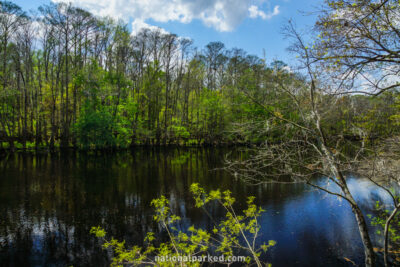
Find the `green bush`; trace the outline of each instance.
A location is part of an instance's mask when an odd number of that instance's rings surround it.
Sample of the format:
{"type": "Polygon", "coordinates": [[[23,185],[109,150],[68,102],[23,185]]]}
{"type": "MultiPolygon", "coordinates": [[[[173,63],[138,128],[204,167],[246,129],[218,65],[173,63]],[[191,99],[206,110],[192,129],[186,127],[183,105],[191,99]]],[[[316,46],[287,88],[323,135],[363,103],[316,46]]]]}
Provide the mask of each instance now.
{"type": "MultiPolygon", "coordinates": [[[[127,265],[134,266],[144,265],[173,266],[179,262],[165,261],[156,261],[156,258],[165,258],[190,259],[194,257],[198,258],[213,253],[219,253],[225,257],[234,256],[234,253],[242,253],[239,255],[247,255],[245,260],[247,264],[254,264],[260,267],[262,265],[259,256],[277,243],[272,240],[258,247],[256,240],[259,235],[260,227],[258,220],[259,217],[264,210],[254,204],[254,197],[249,197],[247,201],[247,208],[240,213],[234,210],[233,205],[235,201],[229,190],[222,192],[218,190],[207,192],[197,184],[192,184],[190,189],[194,197],[197,208],[202,208],[206,211],[206,205],[211,202],[217,202],[226,212],[225,218],[210,231],[196,228],[192,225],[184,232],[177,229],[176,224],[182,219],[171,213],[169,206],[169,201],[163,196],[152,201],[151,204],[155,209],[154,220],[159,223],[168,234],[169,240],[158,245],[155,244],[155,235],[151,232],[147,233],[144,247],[134,246],[128,250],[125,246],[125,241],[119,241],[113,238],[109,240],[104,239],[107,234],[101,227],[93,227],[90,232],[100,239],[103,244],[103,248],[112,250],[113,254],[112,262],[112,266],[123,266],[127,265]]],[[[181,266],[200,266],[202,261],[187,261],[180,262],[181,266]]]]}
{"type": "Polygon", "coordinates": [[[87,102],[84,107],[79,118],[79,119],[74,128],[76,134],[78,139],[78,143],[82,148],[86,149],[90,148],[101,149],[113,147],[116,145],[116,139],[113,133],[116,125],[111,113],[107,109],[106,107],[100,106],[95,109],[87,102]]]}

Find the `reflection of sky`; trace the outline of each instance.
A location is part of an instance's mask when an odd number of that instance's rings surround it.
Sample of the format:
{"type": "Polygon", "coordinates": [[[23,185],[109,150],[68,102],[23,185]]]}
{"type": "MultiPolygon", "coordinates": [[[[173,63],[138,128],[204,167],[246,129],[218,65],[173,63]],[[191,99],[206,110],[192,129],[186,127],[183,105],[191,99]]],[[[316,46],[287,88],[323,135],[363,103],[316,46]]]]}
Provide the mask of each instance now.
{"type": "MultiPolygon", "coordinates": [[[[277,245],[269,251],[266,260],[281,266],[289,266],[292,262],[305,263],[307,267],[312,260],[315,265],[330,262],[333,267],[337,263],[336,259],[346,257],[360,263],[362,262],[362,250],[358,231],[354,217],[347,203],[335,197],[307,187],[304,194],[289,197],[280,203],[266,203],[262,206],[266,211],[260,220],[262,231],[259,239],[260,243],[265,242],[271,239],[277,241],[277,245]]],[[[67,236],[63,236],[57,230],[60,226],[53,216],[46,221],[42,218],[28,224],[29,218],[25,221],[25,227],[32,229],[32,253],[40,256],[45,251],[46,234],[51,233],[53,239],[67,240],[70,246],[74,241],[74,227],[67,229],[67,236]]],[[[367,206],[373,207],[375,199],[387,199],[385,193],[380,190],[374,190],[369,181],[352,179],[348,181],[350,189],[358,201],[367,201],[372,199],[367,206]]],[[[177,199],[177,195],[171,194],[170,201],[172,205],[176,204],[183,219],[182,224],[187,227],[193,223],[186,213],[188,207],[182,199],[177,199]]],[[[135,207],[137,204],[132,194],[125,194],[125,205],[135,207]]],[[[201,226],[210,226],[210,222],[202,221],[201,226]]],[[[216,206],[210,206],[210,213],[214,213],[216,206]]],[[[34,255],[33,262],[41,262],[34,255]]],[[[106,210],[100,211],[106,215],[106,210]]],[[[24,213],[23,208],[19,211],[24,213]]],[[[9,240],[14,238],[8,236],[9,240]]]]}
{"type": "MultiPolygon", "coordinates": [[[[346,265],[345,257],[359,264],[363,263],[363,251],[355,219],[347,202],[302,184],[247,186],[223,172],[208,171],[215,168],[217,153],[193,154],[184,162],[177,163],[174,159],[182,157],[182,152],[175,152],[167,157],[159,153],[149,154],[138,152],[135,159],[125,155],[120,158],[89,160],[85,157],[83,163],[78,161],[67,168],[64,161],[51,160],[49,165],[38,162],[40,172],[31,167],[0,169],[0,209],[5,210],[0,221],[0,266],[8,266],[11,258],[14,263],[19,260],[26,264],[39,266],[48,264],[83,265],[104,264],[104,255],[88,233],[91,226],[101,225],[105,227],[110,236],[127,240],[127,244],[141,244],[146,231],[158,231],[157,225],[152,222],[152,210],[149,206],[150,200],[162,194],[166,194],[171,203],[171,210],[182,218],[179,229],[185,229],[191,225],[202,228],[213,228],[213,223],[201,209],[194,208],[192,198],[188,188],[192,182],[199,182],[208,190],[219,188],[231,190],[238,203],[238,209],[243,209],[246,196],[254,195],[266,211],[259,220],[262,227],[259,243],[277,240],[276,246],[270,249],[264,259],[276,266],[331,266],[346,265]],[[27,180],[25,172],[31,175],[27,180]],[[113,161],[118,163],[115,168],[113,161]]],[[[377,189],[369,181],[361,179],[348,179],[349,187],[355,198],[361,204],[365,215],[372,212],[376,200],[389,204],[390,200],[384,191],[377,189]]],[[[223,217],[224,211],[219,206],[211,204],[206,209],[217,221],[223,217]]],[[[330,189],[336,190],[331,184],[330,189]]]]}
{"type": "MultiPolygon", "coordinates": [[[[324,192],[307,188],[308,193],[286,199],[283,204],[277,205],[268,204],[263,206],[267,211],[261,221],[264,238],[277,240],[277,246],[273,248],[272,256],[267,258],[276,264],[288,266],[289,262],[293,263],[293,258],[309,266],[311,260],[316,264],[332,265],[339,264],[336,259],[341,259],[344,265],[344,257],[349,258],[359,264],[363,263],[363,250],[355,218],[347,202],[324,192]]],[[[357,202],[361,204],[365,215],[372,212],[376,199],[384,203],[390,203],[390,197],[381,189],[377,189],[370,181],[362,179],[348,179],[349,188],[357,202]]],[[[375,231],[371,230],[372,236],[375,231]]],[[[331,190],[336,188],[330,186],[331,190]]]]}
{"type": "Polygon", "coordinates": [[[348,243],[357,240],[357,232],[354,232],[355,223],[350,208],[346,207],[334,197],[328,196],[317,191],[310,191],[306,194],[288,200],[278,207],[269,205],[265,206],[267,212],[262,220],[262,224],[264,235],[272,239],[276,240],[278,245],[274,248],[273,262],[284,263],[291,262],[293,258],[298,258],[301,262],[309,264],[311,259],[316,260],[322,256],[324,257],[328,256],[333,258],[340,257],[341,251],[336,250],[339,243],[340,247],[347,246],[351,249],[354,245],[348,243]],[[329,249],[334,248],[333,250],[322,252],[321,248],[329,249]]]}

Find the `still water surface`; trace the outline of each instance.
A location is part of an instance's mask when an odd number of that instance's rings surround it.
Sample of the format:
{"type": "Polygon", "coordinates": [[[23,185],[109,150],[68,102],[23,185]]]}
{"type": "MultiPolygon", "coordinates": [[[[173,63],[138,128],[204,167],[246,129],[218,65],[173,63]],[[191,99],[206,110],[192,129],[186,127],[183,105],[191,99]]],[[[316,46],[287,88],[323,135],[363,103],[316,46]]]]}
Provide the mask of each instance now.
{"type": "MultiPolygon", "coordinates": [[[[0,266],[107,266],[108,257],[93,237],[89,235],[90,227],[98,225],[104,227],[111,236],[126,240],[128,244],[141,244],[146,231],[158,231],[158,225],[153,222],[150,201],[164,193],[170,200],[172,211],[183,218],[182,227],[193,224],[197,227],[212,228],[212,223],[207,216],[195,207],[188,189],[191,183],[197,182],[209,190],[218,188],[231,190],[242,208],[247,196],[253,195],[257,197],[257,203],[266,210],[261,219],[262,231],[260,243],[272,239],[277,241],[276,246],[269,250],[264,260],[270,262],[275,266],[353,266],[346,258],[358,265],[363,264],[363,250],[353,214],[346,203],[303,185],[288,185],[272,184],[256,186],[249,186],[220,169],[228,149],[160,149],[138,148],[133,151],[109,154],[87,154],[75,152],[37,155],[25,154],[15,154],[0,158],[0,266]]],[[[383,193],[373,189],[367,181],[352,178],[350,188],[360,202],[365,213],[372,213],[374,202],[384,197],[383,193]]],[[[213,208],[211,212],[217,219],[225,215],[221,209],[213,208]]]]}

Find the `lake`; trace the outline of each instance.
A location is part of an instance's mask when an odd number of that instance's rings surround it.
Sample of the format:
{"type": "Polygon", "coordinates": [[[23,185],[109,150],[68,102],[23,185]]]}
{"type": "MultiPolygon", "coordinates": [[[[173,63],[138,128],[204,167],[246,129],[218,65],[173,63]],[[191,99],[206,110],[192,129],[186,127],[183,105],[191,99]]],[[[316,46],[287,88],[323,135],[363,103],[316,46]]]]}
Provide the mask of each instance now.
{"type": "MultiPolygon", "coordinates": [[[[141,244],[147,230],[159,233],[159,226],[152,220],[153,211],[149,204],[151,200],[163,194],[170,200],[172,212],[182,217],[181,226],[194,226],[212,229],[212,221],[199,209],[195,208],[189,188],[194,181],[208,189],[230,189],[238,202],[238,208],[243,207],[247,196],[253,195],[266,211],[260,219],[261,229],[260,243],[273,239],[278,243],[262,259],[269,262],[274,266],[354,266],[348,259],[361,266],[364,255],[355,219],[347,203],[302,184],[267,184],[250,187],[220,168],[224,166],[224,156],[231,151],[226,148],[150,148],[140,147],[132,151],[113,153],[91,153],[67,152],[35,154],[19,153],[0,157],[0,266],[106,266],[109,261],[106,252],[101,249],[97,240],[88,233],[92,226],[103,226],[111,237],[127,240],[127,244],[141,244]]],[[[360,179],[349,179],[350,189],[359,201],[365,214],[373,213],[375,200],[386,199],[384,193],[372,187],[367,181],[360,179]]],[[[215,218],[222,218],[224,214],[221,209],[213,208],[211,212],[215,218]]]]}

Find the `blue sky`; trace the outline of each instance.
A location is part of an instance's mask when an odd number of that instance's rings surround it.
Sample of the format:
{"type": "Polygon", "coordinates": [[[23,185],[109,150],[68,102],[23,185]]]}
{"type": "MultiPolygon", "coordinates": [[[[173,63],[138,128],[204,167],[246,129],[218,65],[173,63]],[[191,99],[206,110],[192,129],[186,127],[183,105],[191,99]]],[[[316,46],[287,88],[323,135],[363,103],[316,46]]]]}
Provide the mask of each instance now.
{"type": "MultiPolygon", "coordinates": [[[[106,15],[125,20],[134,31],[142,27],[151,27],[156,26],[181,36],[193,38],[195,46],[201,48],[211,41],[221,41],[229,48],[237,47],[243,49],[249,53],[263,57],[264,48],[268,63],[275,59],[280,59],[290,64],[295,57],[286,51],[290,41],[285,40],[281,32],[282,27],[288,19],[293,19],[299,29],[309,29],[316,19],[315,15],[304,15],[304,12],[315,11],[317,6],[321,4],[322,0],[199,0],[70,0],[73,4],[86,9],[97,15],[106,15]]],[[[48,4],[51,0],[11,0],[26,10],[36,10],[41,4],[48,4]]],[[[52,0],[57,3],[65,0],[52,0]]]]}

